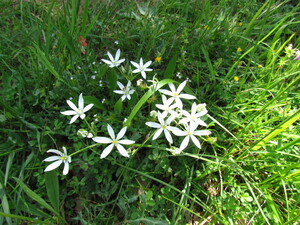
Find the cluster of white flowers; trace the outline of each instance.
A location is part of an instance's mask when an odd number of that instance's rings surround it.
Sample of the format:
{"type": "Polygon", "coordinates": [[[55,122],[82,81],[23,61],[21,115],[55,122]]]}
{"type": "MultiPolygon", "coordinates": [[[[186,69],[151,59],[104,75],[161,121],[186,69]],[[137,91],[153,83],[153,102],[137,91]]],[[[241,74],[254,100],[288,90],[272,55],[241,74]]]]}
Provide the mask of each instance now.
{"type": "MultiPolygon", "coordinates": [[[[169,86],[170,90],[164,89],[158,89],[157,82],[154,78],[147,81],[154,83],[149,88],[153,87],[155,92],[157,88],[162,95],[162,104],[155,104],[159,111],[151,112],[152,116],[158,120],[158,122],[146,122],[147,126],[158,129],[153,135],[153,140],[157,139],[163,132],[166,139],[170,144],[173,144],[172,134],[178,136],[184,137],[179,148],[171,146],[177,154],[186,148],[191,140],[198,148],[201,148],[200,142],[196,136],[202,136],[211,134],[210,130],[198,130],[198,126],[208,126],[200,117],[204,116],[207,112],[205,104],[199,104],[193,103],[191,109],[187,111],[183,109],[183,104],[182,99],[191,100],[197,99],[195,96],[182,92],[188,80],[183,82],[176,88],[174,84],[170,83],[169,86]]],[[[123,139],[128,127],[123,127],[116,136],[112,127],[107,123],[107,132],[110,137],[94,136],[95,131],[89,124],[90,132],[84,129],[78,130],[77,134],[82,137],[92,139],[94,142],[102,144],[109,144],[101,153],[100,158],[102,159],[108,156],[115,147],[122,156],[129,157],[129,153],[122,145],[131,145],[135,143],[133,140],[123,139]]],[[[68,155],[65,147],[63,147],[63,152],[55,149],[51,149],[46,152],[50,153],[54,153],[58,155],[49,157],[43,161],[47,162],[55,161],[46,167],[45,172],[55,169],[64,163],[63,175],[68,174],[71,161],[71,156],[78,152],[68,155]]],[[[66,115],[71,115],[70,124],[74,123],[79,117],[86,122],[86,112],[92,108],[93,104],[84,105],[84,100],[81,92],[78,99],[78,107],[71,101],[67,99],[67,103],[72,110],[63,111],[61,114],[66,115]]],[[[117,84],[120,90],[114,90],[114,93],[122,95],[121,100],[131,99],[131,95],[136,91],[131,87],[132,83],[128,79],[126,86],[117,80],[117,84]]],[[[141,73],[142,78],[146,79],[146,72],[153,70],[149,67],[153,61],[144,62],[141,57],[139,63],[130,61],[135,68],[131,73],[141,73]]],[[[111,68],[119,66],[126,59],[120,59],[121,53],[119,48],[114,57],[110,52],[106,52],[110,60],[100,59],[111,68]]],[[[143,80],[139,79],[136,84],[141,87],[143,80]]],[[[98,121],[97,115],[94,115],[95,119],[93,123],[98,121]]],[[[98,84],[102,87],[102,79],[98,84]]],[[[103,98],[102,102],[106,101],[103,98]]]]}
{"type": "Polygon", "coordinates": [[[196,99],[196,97],[188,94],[181,93],[186,84],[186,80],[179,85],[177,90],[173,84],[169,84],[169,88],[172,90],[167,90],[163,89],[159,90],[162,94],[162,100],[163,104],[156,104],[156,107],[163,112],[157,111],[157,118],[159,123],[155,122],[146,122],[147,126],[158,129],[154,134],[152,140],[157,139],[163,131],[167,141],[171,144],[173,144],[173,139],[171,133],[177,136],[185,136],[179,148],[179,152],[178,153],[185,149],[188,145],[190,140],[199,148],[201,148],[200,143],[196,136],[210,135],[212,133],[208,130],[197,130],[197,126],[208,126],[200,117],[206,115],[207,111],[204,104],[200,104],[198,105],[194,102],[192,105],[190,112],[183,109],[183,104],[181,99],[196,99]],[[171,126],[172,122],[173,123],[185,129],[183,130],[175,126],[171,126]],[[165,95],[171,96],[168,100],[165,95]]]}
{"type": "MultiPolygon", "coordinates": [[[[133,70],[132,73],[141,73],[142,76],[145,80],[146,78],[146,72],[151,71],[152,71],[152,69],[147,67],[149,67],[151,65],[152,61],[149,61],[144,64],[142,59],[141,57],[139,63],[133,62],[135,61],[130,61],[130,63],[137,68],[133,70]]],[[[126,86],[125,86],[121,83],[118,81],[117,83],[120,89],[121,90],[115,90],[114,92],[118,94],[122,94],[121,98],[123,102],[126,99],[130,100],[131,99],[131,95],[135,92],[134,91],[131,87],[131,83],[129,80],[128,82],[126,86]]],[[[107,54],[110,60],[102,59],[101,59],[104,63],[108,64],[109,67],[114,68],[112,67],[117,67],[126,60],[124,59],[119,59],[121,54],[121,53],[120,49],[118,49],[114,58],[110,52],[107,52],[107,54]]]]}

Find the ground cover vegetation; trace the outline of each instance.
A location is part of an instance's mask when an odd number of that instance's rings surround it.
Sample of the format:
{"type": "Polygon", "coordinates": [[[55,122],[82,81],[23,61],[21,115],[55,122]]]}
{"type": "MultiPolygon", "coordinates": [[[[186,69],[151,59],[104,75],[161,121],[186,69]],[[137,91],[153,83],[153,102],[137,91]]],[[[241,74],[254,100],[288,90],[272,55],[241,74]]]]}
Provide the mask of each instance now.
{"type": "Polygon", "coordinates": [[[0,86],[0,140],[1,169],[0,184],[0,224],[247,224],[300,224],[300,129],[299,125],[300,85],[300,4],[296,1],[220,0],[216,1],[200,0],[166,0],[148,1],[120,0],[105,1],[85,0],[14,1],[2,0],[0,4],[0,86]]]}

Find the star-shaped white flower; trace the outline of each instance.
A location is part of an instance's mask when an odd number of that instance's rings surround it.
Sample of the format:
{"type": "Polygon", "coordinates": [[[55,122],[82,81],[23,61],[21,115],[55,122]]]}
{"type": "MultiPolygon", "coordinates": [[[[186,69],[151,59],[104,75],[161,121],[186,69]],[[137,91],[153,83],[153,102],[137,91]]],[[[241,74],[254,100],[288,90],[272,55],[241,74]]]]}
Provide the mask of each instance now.
{"type": "Polygon", "coordinates": [[[158,128],[153,137],[152,140],[154,140],[158,138],[163,131],[168,142],[172,144],[173,142],[172,135],[171,137],[170,130],[171,132],[179,130],[180,132],[180,129],[169,125],[174,119],[176,117],[171,115],[168,119],[164,120],[165,117],[159,112],[158,111],[157,116],[159,123],[153,122],[146,122],[146,125],[151,127],[154,128],[158,128]]]}
{"type": "Polygon", "coordinates": [[[156,107],[160,109],[161,110],[163,110],[162,115],[164,117],[166,117],[168,114],[173,115],[176,117],[177,117],[177,112],[174,111],[175,108],[177,108],[177,104],[170,105],[172,104],[174,100],[173,98],[167,99],[168,98],[164,95],[162,95],[162,98],[163,104],[156,104],[156,107]]]}
{"type": "Polygon", "coordinates": [[[141,57],[140,60],[139,64],[135,62],[131,61],[131,64],[137,68],[131,72],[136,73],[141,73],[142,76],[145,80],[146,78],[146,73],[144,72],[148,71],[152,71],[152,69],[150,68],[148,68],[152,62],[153,61],[149,61],[144,64],[143,65],[143,60],[141,57]]]}
{"type": "Polygon", "coordinates": [[[131,89],[131,83],[129,80],[128,82],[126,86],[125,86],[121,83],[118,81],[117,80],[118,87],[119,85],[120,90],[114,90],[114,92],[118,94],[122,94],[122,96],[121,97],[123,102],[126,98],[129,100],[131,99],[131,96],[129,96],[135,92],[133,91],[135,90],[131,89]]]}
{"type": "Polygon", "coordinates": [[[84,101],[81,93],[79,96],[78,105],[78,107],[72,102],[69,100],[67,100],[67,104],[74,110],[69,110],[62,112],[61,113],[61,114],[66,115],[73,115],[73,116],[70,121],[70,125],[71,124],[79,117],[82,119],[84,119],[86,115],[85,116],[85,112],[86,112],[92,108],[94,104],[90,104],[85,107],[84,106],[84,101]]]}
{"type": "Polygon", "coordinates": [[[169,84],[171,91],[169,90],[164,89],[158,90],[162,93],[166,95],[171,96],[171,99],[174,99],[178,107],[178,108],[182,109],[183,105],[181,99],[181,98],[186,99],[196,99],[196,97],[192,95],[188,94],[181,94],[181,92],[185,86],[187,81],[184,81],[178,86],[177,91],[173,83],[169,84]]]}
{"type": "Polygon", "coordinates": [[[56,161],[52,163],[45,168],[44,172],[47,172],[55,169],[61,165],[63,162],[64,164],[63,175],[64,175],[68,174],[69,170],[69,163],[71,163],[71,157],[67,155],[67,151],[65,147],[62,147],[62,148],[64,152],[58,151],[60,150],[52,149],[48,150],[47,153],[54,153],[58,155],[59,156],[51,156],[43,160],[43,161],[48,162],[56,161]]]}
{"type": "Polygon", "coordinates": [[[125,61],[125,59],[119,59],[120,57],[120,49],[118,49],[116,53],[115,58],[112,56],[110,52],[107,52],[108,57],[109,55],[110,61],[105,59],[101,59],[104,63],[108,64],[110,68],[116,67],[120,65],[121,63],[125,61]]]}
{"type": "Polygon", "coordinates": [[[185,137],[182,142],[179,149],[181,150],[181,151],[187,147],[190,139],[191,139],[196,146],[200,149],[201,147],[201,145],[199,141],[195,136],[200,136],[209,135],[212,133],[208,130],[196,130],[197,127],[195,123],[191,123],[190,125],[185,125],[186,130],[185,131],[179,130],[173,130],[172,133],[178,136],[185,136],[185,137]]]}
{"type": "Polygon", "coordinates": [[[109,144],[103,151],[100,157],[101,159],[106,157],[112,150],[115,145],[121,155],[125,157],[129,157],[129,155],[125,148],[121,144],[128,145],[135,143],[134,141],[125,139],[126,140],[120,140],[125,134],[127,127],[123,127],[117,135],[117,137],[115,137],[115,134],[111,126],[108,123],[107,128],[108,132],[111,138],[103,137],[94,137],[93,140],[98,143],[109,144]]]}
{"type": "Polygon", "coordinates": [[[209,112],[205,109],[199,112],[197,112],[197,107],[198,107],[196,103],[194,102],[192,105],[191,112],[192,113],[190,113],[185,110],[181,110],[181,114],[185,116],[185,118],[184,118],[179,121],[179,124],[183,124],[194,123],[196,127],[199,125],[203,126],[207,126],[207,125],[204,121],[200,119],[200,117],[208,113],[206,112],[209,112]]]}

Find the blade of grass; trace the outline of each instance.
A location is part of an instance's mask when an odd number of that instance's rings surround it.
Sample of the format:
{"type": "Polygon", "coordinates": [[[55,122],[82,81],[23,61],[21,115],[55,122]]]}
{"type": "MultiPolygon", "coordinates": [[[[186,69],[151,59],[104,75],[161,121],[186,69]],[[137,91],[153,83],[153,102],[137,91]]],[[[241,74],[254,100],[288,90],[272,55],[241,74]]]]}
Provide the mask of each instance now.
{"type": "Polygon", "coordinates": [[[260,140],[260,141],[250,148],[250,150],[254,151],[259,149],[264,146],[271,140],[276,136],[281,133],[285,130],[291,125],[295,122],[300,119],[300,111],[299,111],[295,113],[290,117],[288,118],[284,121],[275,127],[270,133],[260,140]]]}
{"type": "MultiPolygon", "coordinates": [[[[10,214],[10,209],[7,197],[6,196],[5,189],[1,182],[0,183],[0,191],[1,205],[4,213],[10,214]]],[[[6,220],[6,221],[8,225],[12,225],[12,221],[11,218],[7,217],[6,220]]],[[[3,222],[2,220],[2,222],[1,225],[3,222]]]]}
{"type": "Polygon", "coordinates": [[[50,223],[36,219],[31,218],[29,217],[21,216],[13,214],[6,213],[0,212],[0,216],[11,218],[20,219],[18,220],[24,221],[28,221],[33,222],[37,224],[53,225],[53,223],[50,223]]]}
{"type": "Polygon", "coordinates": [[[46,57],[43,51],[35,44],[34,45],[37,52],[36,54],[38,58],[49,71],[51,74],[55,76],[55,78],[63,83],[72,90],[79,91],[73,86],[72,86],[63,79],[54,68],[46,57]]]}
{"type": "Polygon", "coordinates": [[[18,183],[21,188],[28,196],[29,197],[40,204],[42,206],[47,209],[58,217],[63,223],[63,219],[60,215],[59,212],[54,209],[43,199],[37,194],[33,191],[24,183],[19,179],[18,178],[14,178],[17,183],[18,183]]]}
{"type": "Polygon", "coordinates": [[[202,207],[208,212],[213,215],[217,217],[219,217],[216,213],[212,212],[212,210],[204,203],[199,200],[197,202],[192,196],[188,195],[182,191],[175,187],[163,181],[145,173],[132,168],[126,166],[117,162],[114,162],[114,164],[115,164],[126,169],[134,172],[150,179],[160,183],[183,195],[189,199],[202,207]]]}
{"type": "Polygon", "coordinates": [[[171,83],[175,82],[174,81],[170,79],[166,79],[162,80],[157,83],[156,82],[156,86],[149,89],[142,97],[139,101],[134,107],[131,112],[128,118],[124,124],[124,126],[128,126],[127,127],[131,125],[131,122],[134,117],[136,114],[149,98],[159,89],[165,85],[171,83]]]}

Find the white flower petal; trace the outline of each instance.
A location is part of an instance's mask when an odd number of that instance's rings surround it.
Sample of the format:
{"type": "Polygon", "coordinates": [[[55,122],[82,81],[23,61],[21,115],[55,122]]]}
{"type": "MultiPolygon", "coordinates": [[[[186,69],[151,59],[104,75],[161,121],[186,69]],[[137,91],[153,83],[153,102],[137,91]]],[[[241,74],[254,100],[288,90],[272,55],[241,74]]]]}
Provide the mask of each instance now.
{"type": "Polygon", "coordinates": [[[63,173],[63,175],[67,175],[69,171],[69,164],[67,161],[64,166],[63,173]]]}
{"type": "Polygon", "coordinates": [[[76,121],[79,116],[80,115],[74,115],[71,119],[69,123],[70,124],[71,124],[76,121]]]}
{"type": "Polygon", "coordinates": [[[83,98],[82,93],[79,95],[78,104],[78,108],[82,110],[84,107],[84,102],[83,98]]]}
{"type": "Polygon", "coordinates": [[[146,79],[146,73],[143,71],[141,71],[141,74],[144,79],[146,79]]]}
{"type": "Polygon", "coordinates": [[[124,139],[126,140],[122,140],[118,141],[118,143],[128,145],[136,143],[135,142],[135,141],[124,139]]]}
{"type": "Polygon", "coordinates": [[[150,127],[155,128],[161,128],[161,124],[159,124],[155,122],[146,122],[145,124],[150,127]]]}
{"type": "Polygon", "coordinates": [[[181,151],[186,148],[189,142],[190,137],[188,136],[186,136],[183,140],[180,146],[180,149],[181,151]]]}
{"type": "Polygon", "coordinates": [[[121,59],[119,60],[118,60],[117,64],[118,62],[118,65],[124,62],[125,60],[126,59],[121,59]]]}
{"type": "Polygon", "coordinates": [[[55,149],[50,149],[46,151],[48,152],[46,153],[54,153],[61,156],[64,154],[60,151],[55,149]]]}
{"type": "Polygon", "coordinates": [[[135,62],[131,61],[130,61],[132,65],[136,67],[137,68],[139,68],[139,64],[135,62]]]}
{"type": "MultiPolygon", "coordinates": [[[[158,91],[166,95],[173,96],[173,93],[170,91],[165,89],[161,89],[158,91]]],[[[174,98],[173,97],[173,99],[174,99],[174,98]]]]}
{"type": "Polygon", "coordinates": [[[115,61],[118,61],[120,57],[120,49],[118,49],[115,56],[115,61]]]}
{"type": "Polygon", "coordinates": [[[121,82],[117,81],[117,84],[121,90],[124,89],[124,86],[121,82]]]}
{"type": "Polygon", "coordinates": [[[160,130],[159,128],[153,136],[152,140],[154,140],[158,138],[162,132],[163,130],[161,127],[160,130]]]}
{"type": "Polygon", "coordinates": [[[79,110],[78,109],[76,105],[72,102],[69,100],[67,100],[67,104],[75,111],[79,110]]]}
{"type": "Polygon", "coordinates": [[[124,91],[120,90],[115,90],[112,92],[119,94],[124,94],[124,91]]]}
{"type": "Polygon", "coordinates": [[[191,138],[194,144],[200,149],[201,149],[201,146],[199,140],[193,135],[191,135],[191,138]]]}
{"type": "Polygon", "coordinates": [[[61,114],[66,115],[75,115],[78,113],[76,111],[70,110],[66,110],[68,111],[61,112],[61,114]]]}
{"type": "Polygon", "coordinates": [[[59,160],[61,160],[61,156],[51,156],[47,158],[42,161],[49,162],[59,160]]]}
{"type": "Polygon", "coordinates": [[[178,85],[177,92],[180,93],[182,91],[185,86],[187,81],[182,82],[179,86],[178,85]]]}
{"type": "MultiPolygon", "coordinates": [[[[146,68],[150,66],[152,62],[153,61],[149,61],[144,64],[144,68],[146,68]]],[[[152,69],[151,68],[151,70],[152,70],[152,69]]]]}
{"type": "Polygon", "coordinates": [[[112,140],[110,138],[104,137],[96,137],[92,138],[92,140],[98,143],[106,144],[111,143],[112,143],[112,140]]]}
{"type": "Polygon", "coordinates": [[[91,109],[94,105],[95,104],[90,104],[86,106],[85,106],[83,110],[83,112],[86,112],[91,109]]]}
{"type": "Polygon", "coordinates": [[[211,131],[207,130],[198,130],[194,132],[194,135],[201,136],[210,135],[211,133],[211,131]]]}
{"type": "Polygon", "coordinates": [[[116,145],[116,146],[120,154],[125,157],[129,157],[129,155],[125,148],[121,145],[119,144],[116,145]]]}
{"type": "Polygon", "coordinates": [[[196,97],[192,95],[188,94],[179,94],[179,96],[177,97],[185,99],[191,99],[189,100],[193,99],[196,99],[196,97]]]}
{"type": "Polygon", "coordinates": [[[112,139],[115,139],[115,134],[112,128],[108,123],[107,125],[107,129],[109,134],[112,139]]]}
{"type": "Polygon", "coordinates": [[[110,52],[107,52],[108,57],[109,57],[111,62],[114,62],[115,60],[111,54],[110,52]]]}
{"type": "Polygon", "coordinates": [[[63,161],[61,160],[57,160],[59,161],[56,161],[52,163],[45,168],[44,172],[47,172],[55,169],[60,166],[63,161]]]}
{"type": "Polygon", "coordinates": [[[172,96],[174,92],[175,94],[176,90],[176,89],[173,83],[170,83],[169,86],[170,90],[171,88],[172,96]]]}
{"type": "Polygon", "coordinates": [[[136,69],[131,72],[133,73],[139,73],[141,71],[138,69],[136,69]]]}
{"type": "Polygon", "coordinates": [[[168,142],[172,144],[173,142],[173,141],[172,137],[170,133],[167,129],[164,129],[164,133],[166,138],[168,142]]]}
{"type": "Polygon", "coordinates": [[[100,60],[109,65],[112,65],[112,62],[108,60],[104,59],[102,59],[100,60]]]}
{"type": "Polygon", "coordinates": [[[186,136],[187,134],[187,132],[180,129],[176,127],[171,127],[167,128],[175,135],[178,136],[186,136]]]}
{"type": "Polygon", "coordinates": [[[112,150],[114,146],[114,144],[111,144],[105,148],[102,153],[100,157],[102,159],[106,157],[112,150]]]}
{"type": "Polygon", "coordinates": [[[127,129],[127,127],[123,127],[117,135],[117,136],[116,140],[120,140],[125,134],[127,129]]]}
{"type": "Polygon", "coordinates": [[[140,62],[139,63],[142,68],[143,65],[143,60],[144,59],[140,58],[140,62]]]}

